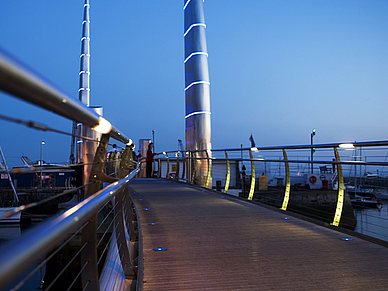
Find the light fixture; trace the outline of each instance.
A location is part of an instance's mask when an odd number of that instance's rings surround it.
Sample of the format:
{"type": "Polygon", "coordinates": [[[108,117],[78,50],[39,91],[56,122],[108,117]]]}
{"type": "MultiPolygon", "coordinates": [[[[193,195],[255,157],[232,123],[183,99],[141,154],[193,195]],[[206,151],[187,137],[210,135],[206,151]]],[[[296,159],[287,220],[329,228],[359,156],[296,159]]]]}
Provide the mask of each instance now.
{"type": "Polygon", "coordinates": [[[96,126],[92,127],[92,129],[100,133],[105,134],[109,133],[111,131],[112,127],[109,121],[108,121],[104,118],[103,117],[99,117],[99,124],[96,126]]]}
{"type": "Polygon", "coordinates": [[[354,148],[354,145],[351,143],[343,143],[345,144],[340,144],[339,147],[342,148],[346,149],[350,149],[354,148]]]}
{"type": "Polygon", "coordinates": [[[186,119],[194,115],[203,114],[207,114],[211,115],[211,112],[207,111],[196,111],[198,112],[193,112],[185,116],[185,120],[186,119]]]}
{"type": "Polygon", "coordinates": [[[186,91],[190,88],[195,85],[201,84],[205,84],[210,85],[210,82],[206,81],[196,81],[194,82],[193,82],[187,86],[184,90],[185,91],[186,91]]]}

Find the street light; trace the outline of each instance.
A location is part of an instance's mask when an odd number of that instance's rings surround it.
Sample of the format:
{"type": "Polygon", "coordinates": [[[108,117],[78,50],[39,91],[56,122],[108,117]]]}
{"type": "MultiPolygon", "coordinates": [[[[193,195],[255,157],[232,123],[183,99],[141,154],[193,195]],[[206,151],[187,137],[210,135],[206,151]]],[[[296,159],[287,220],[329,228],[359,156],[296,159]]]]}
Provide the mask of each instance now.
{"type": "MultiPolygon", "coordinates": [[[[313,137],[314,137],[316,132],[315,127],[312,131],[311,136],[311,146],[313,145],[313,137]]],[[[311,147],[311,158],[311,162],[313,162],[313,155],[315,151],[315,148],[311,147]]],[[[311,173],[313,173],[313,163],[311,163],[311,173]]]]}
{"type": "Polygon", "coordinates": [[[43,185],[43,181],[42,177],[43,179],[42,171],[43,155],[43,146],[45,143],[45,141],[42,141],[41,144],[40,159],[40,186],[42,189],[43,185]]]}
{"type": "Polygon", "coordinates": [[[154,138],[155,130],[152,130],[152,142],[154,145],[154,152],[155,150],[155,145],[154,138]]]}

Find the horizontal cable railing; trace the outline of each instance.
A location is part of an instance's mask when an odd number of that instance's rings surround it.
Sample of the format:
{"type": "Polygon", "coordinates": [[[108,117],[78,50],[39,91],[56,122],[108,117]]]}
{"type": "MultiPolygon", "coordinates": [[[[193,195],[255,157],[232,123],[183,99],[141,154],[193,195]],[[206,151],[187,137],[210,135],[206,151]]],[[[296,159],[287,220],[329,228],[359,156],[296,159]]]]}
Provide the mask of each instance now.
{"type": "Polygon", "coordinates": [[[309,145],[243,148],[234,148],[191,151],[175,151],[159,153],[155,163],[155,176],[163,178],[197,184],[233,195],[271,205],[281,209],[301,214],[329,224],[338,225],[388,242],[388,227],[385,226],[388,219],[388,182],[387,141],[374,141],[372,142],[338,143],[309,145]],[[195,183],[195,166],[196,162],[202,162],[202,176],[210,175],[210,179],[202,179],[203,183],[195,183]],[[339,189],[343,189],[343,193],[339,196],[339,189]],[[313,150],[313,160],[310,159],[313,150]],[[207,180],[211,181],[206,185],[207,180]]]}
{"type": "MultiPolygon", "coordinates": [[[[112,272],[112,266],[119,264],[121,268],[119,283],[122,282],[122,276],[136,288],[137,271],[142,262],[136,259],[141,248],[138,244],[139,239],[136,210],[128,194],[128,184],[140,171],[136,161],[132,160],[133,142],[103,118],[81,102],[65,93],[32,70],[24,66],[6,53],[0,50],[0,90],[69,119],[102,134],[99,138],[76,135],[80,140],[89,141],[96,144],[96,152],[91,152],[95,159],[75,164],[69,164],[58,167],[45,167],[41,163],[23,168],[16,168],[8,171],[2,166],[0,170],[8,175],[31,174],[39,173],[37,181],[32,180],[30,187],[40,192],[50,191],[56,194],[39,201],[35,201],[13,208],[6,212],[5,217],[10,217],[46,204],[74,193],[77,200],[65,206],[64,212],[42,222],[36,227],[32,227],[18,239],[1,245],[0,252],[0,290],[25,288],[25,284],[39,273],[41,273],[42,284],[34,287],[49,290],[76,290],[109,290],[109,276],[112,272]],[[64,173],[71,173],[74,177],[66,179],[66,185],[60,187],[42,182],[44,173],[49,170],[59,170],[64,173]],[[110,137],[125,144],[125,148],[114,155],[106,152],[110,137]]],[[[30,127],[38,130],[55,132],[59,134],[75,135],[58,130],[35,121],[26,121],[6,116],[0,114],[0,119],[30,127]]]]}
{"type": "Polygon", "coordinates": [[[65,93],[32,70],[23,65],[4,51],[0,50],[0,90],[8,93],[23,100],[55,113],[76,122],[80,122],[102,133],[108,134],[113,138],[126,144],[129,142],[129,139],[121,132],[115,128],[106,120],[97,114],[81,102],[65,93]]]}
{"type": "MultiPolygon", "coordinates": [[[[127,188],[129,183],[137,174],[138,169],[124,178],[106,187],[62,214],[54,218],[43,223],[39,226],[30,230],[22,236],[22,238],[3,246],[0,250],[2,259],[0,262],[0,289],[9,288],[11,283],[17,281],[20,275],[28,271],[37,263],[39,258],[43,258],[50,257],[53,251],[60,251],[59,246],[63,246],[63,242],[69,239],[69,234],[77,235],[86,225],[90,223],[90,219],[112,201],[112,199],[121,193],[127,188]]],[[[106,213],[103,217],[108,217],[110,213],[106,213]]],[[[105,229],[112,229],[111,224],[105,229]]],[[[40,264],[35,271],[42,266],[40,264]]],[[[115,204],[110,207],[115,208],[115,204]]],[[[132,208],[128,210],[132,212],[132,208]]],[[[101,239],[105,239],[103,235],[101,239]]]]}

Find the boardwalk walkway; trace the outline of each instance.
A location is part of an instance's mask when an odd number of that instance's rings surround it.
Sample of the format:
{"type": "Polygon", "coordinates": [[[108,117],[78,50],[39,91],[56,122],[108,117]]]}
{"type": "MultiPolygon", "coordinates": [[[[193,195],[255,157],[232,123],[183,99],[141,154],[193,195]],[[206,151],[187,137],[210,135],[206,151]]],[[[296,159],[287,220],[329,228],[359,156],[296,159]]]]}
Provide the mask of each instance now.
{"type": "Polygon", "coordinates": [[[217,192],[178,183],[154,179],[136,179],[131,182],[132,197],[139,212],[143,241],[144,283],[143,287],[145,291],[152,290],[388,290],[388,248],[292,217],[286,220],[287,213],[272,210],[217,192]],[[354,239],[348,241],[342,240],[345,236],[354,239]],[[163,251],[155,251],[154,248],[167,248],[163,251]],[[148,223],[158,223],[153,226],[148,223]]]}

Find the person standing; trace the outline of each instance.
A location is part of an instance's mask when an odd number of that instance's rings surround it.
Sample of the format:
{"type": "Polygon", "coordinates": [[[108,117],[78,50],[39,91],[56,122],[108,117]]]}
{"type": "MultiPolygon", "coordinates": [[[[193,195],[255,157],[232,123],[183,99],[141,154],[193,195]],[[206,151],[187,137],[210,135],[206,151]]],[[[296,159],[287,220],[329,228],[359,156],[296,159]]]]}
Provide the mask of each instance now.
{"type": "Polygon", "coordinates": [[[151,142],[148,146],[146,161],[146,176],[147,178],[151,178],[152,170],[154,159],[154,157],[156,154],[152,152],[152,150],[154,146],[155,145],[151,142]]]}

